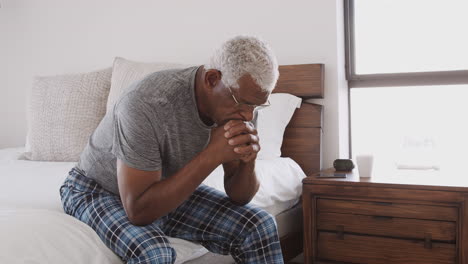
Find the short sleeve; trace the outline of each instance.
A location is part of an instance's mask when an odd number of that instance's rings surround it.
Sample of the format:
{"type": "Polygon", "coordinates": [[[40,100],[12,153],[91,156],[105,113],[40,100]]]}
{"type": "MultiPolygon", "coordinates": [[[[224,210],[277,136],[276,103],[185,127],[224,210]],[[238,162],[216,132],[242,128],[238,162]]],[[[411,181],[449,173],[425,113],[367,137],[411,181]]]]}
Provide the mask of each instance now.
{"type": "Polygon", "coordinates": [[[140,100],[134,94],[126,94],[115,106],[113,110],[114,117],[113,122],[114,132],[112,152],[116,157],[122,161],[128,166],[136,169],[148,171],[154,171],[161,170],[161,164],[162,164],[158,140],[154,124],[156,121],[149,106],[140,100]]]}

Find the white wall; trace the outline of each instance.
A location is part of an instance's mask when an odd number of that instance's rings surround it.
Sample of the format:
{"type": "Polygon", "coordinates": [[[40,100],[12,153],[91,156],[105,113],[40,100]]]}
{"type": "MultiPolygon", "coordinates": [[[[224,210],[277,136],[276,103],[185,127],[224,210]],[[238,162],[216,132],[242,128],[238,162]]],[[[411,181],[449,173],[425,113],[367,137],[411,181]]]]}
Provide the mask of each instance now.
{"type": "Polygon", "coordinates": [[[111,66],[114,57],[119,56],[134,60],[191,63],[204,63],[214,48],[227,38],[239,34],[256,34],[267,40],[275,51],[280,64],[325,63],[325,100],[312,100],[325,105],[323,149],[324,167],[329,167],[334,159],[347,156],[347,90],[344,78],[342,8],[342,0],[297,0],[293,1],[275,0],[244,0],[230,1],[208,0],[195,1],[115,0],[73,0],[1,0],[0,17],[0,148],[24,145],[27,125],[26,108],[32,76],[84,72],[111,66]]]}

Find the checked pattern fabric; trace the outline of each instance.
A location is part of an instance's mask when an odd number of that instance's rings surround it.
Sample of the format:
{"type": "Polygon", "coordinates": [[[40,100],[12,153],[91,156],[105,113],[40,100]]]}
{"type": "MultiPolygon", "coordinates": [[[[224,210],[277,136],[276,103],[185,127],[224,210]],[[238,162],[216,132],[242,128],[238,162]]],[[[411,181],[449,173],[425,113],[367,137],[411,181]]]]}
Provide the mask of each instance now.
{"type": "Polygon", "coordinates": [[[263,263],[267,264],[283,263],[283,259],[274,218],[264,210],[248,205],[240,206],[233,203],[224,193],[205,185],[200,185],[190,197],[175,210],[146,226],[135,226],[130,223],[124,210],[120,197],[105,190],[92,179],[82,175],[80,171],[74,168],[70,172],[60,190],[63,206],[66,213],[75,217],[93,228],[104,243],[127,263],[174,263],[176,254],[166,237],[170,236],[200,243],[210,251],[219,254],[231,254],[237,263],[247,263],[252,264],[263,263]]]}

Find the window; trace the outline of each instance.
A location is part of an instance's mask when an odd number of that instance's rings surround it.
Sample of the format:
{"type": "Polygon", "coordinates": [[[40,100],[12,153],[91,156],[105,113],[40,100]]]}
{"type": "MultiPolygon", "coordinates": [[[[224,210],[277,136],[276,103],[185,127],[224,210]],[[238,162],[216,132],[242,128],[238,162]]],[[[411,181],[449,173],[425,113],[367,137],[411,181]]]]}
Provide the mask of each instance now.
{"type": "Polygon", "coordinates": [[[468,0],[414,0],[410,1],[398,0],[361,0],[357,1],[345,0],[347,69],[347,77],[350,89],[351,146],[352,156],[362,153],[372,153],[375,158],[376,169],[384,172],[393,169],[399,171],[446,171],[460,166],[468,156],[468,123],[465,117],[468,113],[468,35],[465,31],[468,27],[468,0]]]}

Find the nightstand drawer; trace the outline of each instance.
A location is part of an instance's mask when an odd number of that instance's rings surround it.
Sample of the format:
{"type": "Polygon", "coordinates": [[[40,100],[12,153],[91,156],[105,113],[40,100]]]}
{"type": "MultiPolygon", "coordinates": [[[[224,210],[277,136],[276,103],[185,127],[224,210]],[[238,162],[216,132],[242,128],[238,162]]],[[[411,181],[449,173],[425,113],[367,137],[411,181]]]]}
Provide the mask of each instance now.
{"type": "Polygon", "coordinates": [[[351,235],[345,234],[340,240],[336,233],[326,232],[318,232],[318,260],[329,260],[342,262],[359,263],[386,264],[390,263],[395,264],[401,263],[402,264],[428,264],[426,263],[451,264],[456,263],[456,249],[454,244],[438,243],[432,243],[432,248],[424,248],[424,241],[417,241],[367,236],[351,235]]]}
{"type": "Polygon", "coordinates": [[[317,208],[318,212],[342,213],[349,214],[356,214],[376,216],[384,216],[408,218],[424,219],[446,221],[457,221],[458,217],[458,208],[447,206],[441,206],[421,205],[386,202],[374,202],[366,201],[329,199],[319,198],[317,201],[317,208]]]}
{"type": "Polygon", "coordinates": [[[328,231],[348,233],[355,233],[382,236],[388,237],[425,240],[426,239],[455,243],[456,237],[456,222],[411,219],[403,218],[359,215],[332,213],[326,213],[320,212],[317,217],[317,229],[323,231],[328,231]]]}

